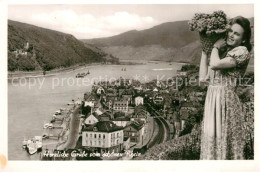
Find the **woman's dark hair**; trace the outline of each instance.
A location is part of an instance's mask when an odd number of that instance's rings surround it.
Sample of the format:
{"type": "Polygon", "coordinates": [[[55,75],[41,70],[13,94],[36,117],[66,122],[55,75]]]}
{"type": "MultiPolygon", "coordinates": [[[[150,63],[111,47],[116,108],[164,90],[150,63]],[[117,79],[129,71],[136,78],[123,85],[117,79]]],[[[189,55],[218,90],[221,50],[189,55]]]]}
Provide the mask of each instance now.
{"type": "Polygon", "coordinates": [[[248,19],[241,16],[236,16],[238,17],[233,18],[230,23],[231,25],[236,24],[240,25],[244,30],[243,39],[244,43],[240,44],[244,46],[249,50],[247,51],[251,51],[252,46],[251,45],[250,40],[251,36],[251,32],[250,21],[248,19]]]}

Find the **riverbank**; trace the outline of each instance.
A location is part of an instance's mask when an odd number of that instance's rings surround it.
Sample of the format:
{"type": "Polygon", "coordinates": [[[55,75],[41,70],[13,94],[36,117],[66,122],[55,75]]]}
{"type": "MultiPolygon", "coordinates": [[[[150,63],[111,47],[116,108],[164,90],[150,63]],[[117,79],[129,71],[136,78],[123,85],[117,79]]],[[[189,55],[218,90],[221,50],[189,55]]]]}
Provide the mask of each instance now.
{"type": "Polygon", "coordinates": [[[90,63],[92,64],[76,65],[69,67],[62,68],[50,70],[51,71],[45,71],[45,72],[41,70],[33,71],[13,71],[15,72],[8,71],[8,79],[16,78],[29,77],[27,78],[33,77],[50,76],[56,75],[63,72],[71,72],[73,71],[82,69],[87,67],[99,65],[105,65],[101,63],[90,63]]]}
{"type": "Polygon", "coordinates": [[[25,78],[40,77],[45,77],[57,75],[57,74],[65,72],[69,73],[75,71],[83,69],[89,67],[93,66],[108,65],[143,65],[144,63],[133,62],[127,61],[121,61],[117,64],[109,63],[108,64],[100,63],[95,63],[80,65],[76,65],[69,67],[62,68],[50,70],[51,71],[44,71],[40,70],[34,71],[13,71],[15,72],[8,71],[8,78],[9,80],[15,78],[20,78],[27,77],[25,78]]]}

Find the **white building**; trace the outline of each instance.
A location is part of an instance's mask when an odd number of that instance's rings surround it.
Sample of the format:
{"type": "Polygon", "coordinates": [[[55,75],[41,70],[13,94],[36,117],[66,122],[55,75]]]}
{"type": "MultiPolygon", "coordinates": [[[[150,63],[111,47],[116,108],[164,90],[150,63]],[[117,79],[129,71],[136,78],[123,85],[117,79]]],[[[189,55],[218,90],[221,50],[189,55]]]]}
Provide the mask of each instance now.
{"type": "Polygon", "coordinates": [[[135,105],[138,106],[139,104],[143,104],[143,97],[138,96],[138,97],[135,98],[135,105]]]}
{"type": "Polygon", "coordinates": [[[153,97],[153,100],[155,104],[162,103],[164,99],[163,98],[162,96],[157,95],[153,97]]]}
{"type": "Polygon", "coordinates": [[[155,88],[154,87],[153,92],[158,92],[158,90],[159,89],[155,88]]]}
{"type": "Polygon", "coordinates": [[[128,101],[123,100],[121,101],[114,101],[113,108],[113,110],[118,111],[128,112],[128,101]]]}
{"type": "Polygon", "coordinates": [[[95,108],[95,113],[97,113],[97,115],[100,115],[104,113],[102,110],[103,109],[98,108],[96,110],[95,108]]]}
{"type": "Polygon", "coordinates": [[[144,123],[140,121],[132,121],[131,123],[124,128],[124,136],[126,137],[130,137],[130,142],[133,143],[138,143],[136,144],[140,143],[143,144],[144,132],[144,123]]]}
{"type": "Polygon", "coordinates": [[[84,107],[89,106],[93,108],[95,104],[95,102],[93,101],[85,101],[84,106],[86,106],[84,107]]]}
{"type": "Polygon", "coordinates": [[[90,114],[86,117],[85,122],[85,124],[90,125],[97,123],[99,120],[97,116],[93,114],[89,113],[90,114]]]}
{"type": "Polygon", "coordinates": [[[104,94],[105,92],[104,88],[103,87],[99,87],[97,90],[97,94],[104,94]]]}
{"type": "Polygon", "coordinates": [[[123,149],[123,137],[124,139],[123,131],[123,127],[120,127],[114,124],[113,122],[109,121],[101,121],[91,126],[82,129],[82,146],[89,148],[100,153],[111,152],[115,152],[117,153],[122,151],[123,149]]]}

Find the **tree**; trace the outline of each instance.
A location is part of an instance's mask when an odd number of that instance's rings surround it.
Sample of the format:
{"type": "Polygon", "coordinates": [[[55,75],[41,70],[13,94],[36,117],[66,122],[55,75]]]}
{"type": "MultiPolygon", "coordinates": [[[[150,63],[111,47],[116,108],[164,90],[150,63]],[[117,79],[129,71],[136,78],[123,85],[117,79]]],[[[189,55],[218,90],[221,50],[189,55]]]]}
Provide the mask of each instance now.
{"type": "Polygon", "coordinates": [[[87,114],[91,112],[91,107],[90,106],[86,106],[86,108],[83,103],[82,105],[82,114],[86,116],[87,114]]]}

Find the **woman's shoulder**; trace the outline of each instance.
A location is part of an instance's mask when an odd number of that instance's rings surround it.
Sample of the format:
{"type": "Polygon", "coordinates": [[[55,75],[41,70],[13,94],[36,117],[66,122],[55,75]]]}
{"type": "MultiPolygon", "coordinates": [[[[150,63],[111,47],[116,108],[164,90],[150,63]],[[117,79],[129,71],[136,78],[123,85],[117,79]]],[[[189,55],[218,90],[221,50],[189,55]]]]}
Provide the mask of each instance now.
{"type": "Polygon", "coordinates": [[[236,60],[237,64],[243,64],[247,61],[249,60],[250,56],[248,49],[244,46],[239,46],[234,48],[228,52],[227,56],[230,57],[234,58],[236,60]]]}
{"type": "Polygon", "coordinates": [[[244,46],[239,46],[234,48],[228,52],[228,55],[235,56],[248,55],[249,53],[248,49],[244,46]]]}

